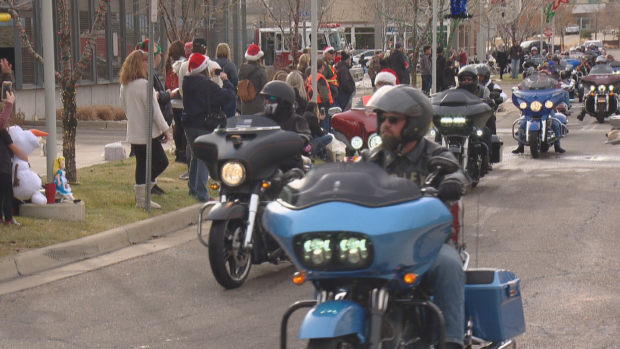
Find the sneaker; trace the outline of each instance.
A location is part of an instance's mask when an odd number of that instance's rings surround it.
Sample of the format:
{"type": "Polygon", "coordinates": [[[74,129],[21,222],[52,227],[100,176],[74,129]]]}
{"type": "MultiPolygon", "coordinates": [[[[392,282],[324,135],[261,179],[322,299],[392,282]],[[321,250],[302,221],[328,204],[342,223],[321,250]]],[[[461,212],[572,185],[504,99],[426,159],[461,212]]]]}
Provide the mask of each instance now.
{"type": "Polygon", "coordinates": [[[179,176],[179,179],[184,180],[188,180],[189,178],[189,172],[187,172],[179,176]]]}
{"type": "Polygon", "coordinates": [[[4,222],[4,224],[9,225],[21,226],[23,225],[19,223],[14,219],[4,222]]]}

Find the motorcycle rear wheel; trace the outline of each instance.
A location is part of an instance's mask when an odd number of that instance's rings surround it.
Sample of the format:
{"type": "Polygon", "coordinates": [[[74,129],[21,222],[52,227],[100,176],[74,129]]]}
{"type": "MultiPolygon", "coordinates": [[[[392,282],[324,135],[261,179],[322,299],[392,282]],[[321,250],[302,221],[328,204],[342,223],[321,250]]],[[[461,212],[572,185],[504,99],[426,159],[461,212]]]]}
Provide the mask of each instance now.
{"type": "Polygon", "coordinates": [[[251,259],[251,250],[245,251],[241,248],[245,235],[245,225],[241,219],[233,219],[235,220],[216,221],[212,222],[209,238],[209,258],[211,269],[216,280],[221,286],[227,289],[234,289],[242,286],[248,277],[252,262],[251,259]]]}
{"type": "Polygon", "coordinates": [[[359,347],[358,341],[355,340],[353,336],[342,336],[344,337],[331,338],[327,338],[313,339],[309,340],[308,344],[307,349],[353,349],[359,347]]]}
{"type": "Polygon", "coordinates": [[[529,140],[531,156],[536,159],[539,158],[539,146],[540,148],[539,139],[539,131],[531,131],[530,134],[529,140]]]}

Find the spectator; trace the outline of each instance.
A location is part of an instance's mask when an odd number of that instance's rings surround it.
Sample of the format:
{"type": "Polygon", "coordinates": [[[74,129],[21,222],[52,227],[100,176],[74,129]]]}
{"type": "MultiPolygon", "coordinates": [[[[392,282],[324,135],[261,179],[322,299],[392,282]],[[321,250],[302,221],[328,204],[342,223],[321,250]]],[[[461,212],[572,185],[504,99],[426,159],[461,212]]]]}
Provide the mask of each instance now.
{"type": "Polygon", "coordinates": [[[467,65],[467,54],[464,48],[461,48],[459,56],[459,60],[460,66],[461,68],[467,65]]]}
{"type": "Polygon", "coordinates": [[[268,81],[267,73],[264,67],[261,63],[261,60],[264,54],[258,45],[252,43],[244,55],[248,62],[241,65],[238,76],[240,81],[247,80],[252,84],[255,94],[254,98],[246,101],[241,100],[241,115],[251,115],[263,112],[264,110],[264,99],[259,94],[260,92],[268,81]]]}
{"type": "MultiPolygon", "coordinates": [[[[323,59],[318,59],[316,63],[317,65],[317,87],[318,93],[317,97],[317,101],[320,110],[322,107],[325,111],[325,118],[321,122],[321,126],[329,132],[330,132],[331,128],[331,116],[327,112],[331,107],[334,103],[334,99],[331,93],[327,80],[323,74],[323,72],[327,69],[323,59]]],[[[309,99],[311,99],[313,95],[312,84],[312,75],[309,75],[306,89],[307,89],[309,99]]]]}
{"type": "MultiPolygon", "coordinates": [[[[229,81],[233,85],[236,91],[238,84],[239,80],[236,66],[231,60],[231,51],[229,46],[225,43],[220,43],[216,49],[216,57],[215,61],[221,66],[224,73],[226,73],[227,77],[229,81]]],[[[222,108],[227,117],[234,117],[236,114],[236,102],[237,98],[235,93],[235,98],[229,104],[222,108]]]]}
{"type": "Polygon", "coordinates": [[[450,57],[446,60],[452,60],[455,65],[455,67],[458,62],[459,58],[459,57],[455,49],[453,47],[451,50],[450,57]]]}
{"type": "Polygon", "coordinates": [[[402,43],[397,42],[393,51],[390,56],[390,65],[391,69],[395,71],[401,84],[409,84],[410,78],[409,80],[408,64],[406,55],[403,52],[402,43]]]}
{"type": "Polygon", "coordinates": [[[368,69],[367,64],[368,60],[365,58],[365,54],[361,54],[359,61],[359,63],[361,66],[365,74],[368,73],[368,69]]]}
{"type": "Polygon", "coordinates": [[[394,71],[390,70],[391,69],[387,69],[383,71],[382,71],[378,74],[377,75],[375,79],[375,85],[377,89],[387,85],[390,86],[396,86],[398,83],[398,79],[394,71]]]}
{"type": "MultiPolygon", "coordinates": [[[[300,56],[298,64],[297,69],[302,75],[305,75],[305,70],[310,66],[311,56],[307,53],[305,53],[300,56]]],[[[307,79],[307,76],[304,77],[307,79]]]]}
{"type": "Polygon", "coordinates": [[[452,60],[449,60],[446,62],[446,66],[442,74],[443,76],[443,82],[444,90],[446,90],[452,88],[456,86],[456,77],[457,73],[456,69],[452,60]]]}
{"type": "Polygon", "coordinates": [[[327,144],[330,144],[333,139],[333,135],[329,133],[325,130],[320,127],[319,120],[319,109],[317,103],[309,101],[307,105],[306,109],[303,115],[307,122],[311,133],[315,141],[316,147],[313,153],[313,155],[321,154],[326,151],[327,144]]]}
{"type": "Polygon", "coordinates": [[[288,75],[288,72],[284,70],[278,70],[274,75],[272,79],[271,79],[272,81],[277,80],[285,82],[288,75]]]}
{"type": "MultiPolygon", "coordinates": [[[[154,69],[153,86],[157,92],[157,100],[161,111],[168,125],[171,125],[173,120],[172,114],[172,110],[171,99],[173,97],[170,90],[166,90],[165,86],[162,83],[156,68],[161,64],[162,58],[162,50],[160,45],[156,43],[153,43],[154,51],[154,69]]],[[[149,39],[146,39],[140,44],[141,50],[148,53],[148,47],[149,39]]]]}
{"type": "MultiPolygon", "coordinates": [[[[134,188],[136,203],[136,207],[145,208],[146,160],[146,142],[151,142],[152,146],[151,187],[156,185],[156,178],[168,167],[168,159],[162,145],[158,138],[163,134],[166,142],[170,139],[169,126],[166,122],[161,111],[158,107],[156,92],[153,88],[153,108],[154,112],[151,139],[146,138],[148,114],[147,107],[147,94],[148,54],[140,50],[136,50],[127,57],[121,69],[120,78],[120,104],[125,113],[128,120],[127,131],[127,140],[132,146],[136,157],[135,184],[134,188]]],[[[156,209],[162,209],[157,203],[151,202],[150,207],[156,209]]]]}
{"type": "MultiPolygon", "coordinates": [[[[17,156],[25,161],[29,161],[27,155],[18,147],[14,144],[5,126],[11,114],[15,100],[15,96],[10,90],[7,94],[4,108],[0,116],[0,224],[21,226],[22,225],[12,218],[13,187],[12,182],[12,167],[13,155],[17,156]]],[[[4,58],[0,64],[8,64],[4,58]]]]}
{"type": "Polygon", "coordinates": [[[342,50],[341,56],[341,60],[336,66],[337,77],[339,88],[339,93],[335,100],[335,105],[340,107],[342,111],[350,110],[350,104],[352,96],[356,92],[356,87],[355,82],[349,70],[351,66],[351,56],[346,52],[342,50]]]}
{"type": "MultiPolygon", "coordinates": [[[[175,41],[170,46],[168,50],[165,67],[166,81],[166,89],[173,91],[179,87],[178,70],[181,64],[186,60],[184,48],[184,44],[179,41],[175,41]]],[[[173,136],[175,144],[175,162],[187,163],[186,152],[186,141],[183,127],[181,121],[183,106],[182,100],[177,92],[174,98],[171,99],[172,110],[174,122],[173,132],[173,136]]]]}
{"type": "MultiPolygon", "coordinates": [[[[223,114],[222,108],[229,104],[235,97],[235,90],[226,73],[222,72],[218,75],[223,82],[223,89],[211,80],[218,68],[208,71],[208,57],[195,52],[189,59],[188,74],[183,80],[183,85],[185,93],[183,98],[184,110],[182,121],[185,129],[187,140],[193,152],[195,139],[203,135],[211,133],[222,122],[215,116],[223,114]]],[[[199,161],[193,153],[190,165],[188,187],[189,185],[189,195],[194,196],[201,202],[209,201],[209,194],[206,186],[209,175],[208,169],[205,162],[199,161]]]]}
{"type": "Polygon", "coordinates": [[[305,81],[302,76],[298,71],[294,70],[287,75],[286,82],[295,90],[296,108],[296,113],[299,115],[303,115],[305,111],[308,102],[308,98],[307,93],[305,89],[305,81]]]}
{"type": "Polygon", "coordinates": [[[326,68],[323,73],[329,85],[332,96],[335,100],[339,93],[339,89],[337,77],[335,69],[335,64],[336,52],[334,48],[330,46],[328,46],[323,49],[324,57],[323,61],[326,66],[326,68]]]}
{"type": "Polygon", "coordinates": [[[380,62],[383,58],[384,57],[384,53],[380,50],[376,50],[370,60],[368,71],[369,78],[371,79],[371,83],[374,91],[375,87],[375,79],[377,75],[381,70],[381,67],[380,62]]]}
{"type": "Polygon", "coordinates": [[[498,64],[499,68],[499,71],[500,79],[502,79],[503,74],[508,62],[508,55],[505,50],[504,46],[503,44],[499,46],[499,50],[497,52],[497,56],[496,60],[498,64]]]}
{"type": "Polygon", "coordinates": [[[511,68],[512,79],[518,79],[519,69],[520,65],[520,61],[523,55],[523,51],[521,47],[517,42],[518,41],[513,41],[513,45],[510,50],[511,68]]]}
{"type": "Polygon", "coordinates": [[[422,91],[429,96],[432,83],[432,77],[431,50],[431,46],[424,46],[423,51],[423,55],[421,59],[420,68],[420,72],[422,79],[422,91]]]}
{"type": "Polygon", "coordinates": [[[446,67],[446,59],[444,55],[443,54],[443,47],[439,46],[437,48],[436,71],[436,76],[437,80],[436,85],[436,92],[440,92],[444,90],[444,83],[443,74],[446,67]]]}

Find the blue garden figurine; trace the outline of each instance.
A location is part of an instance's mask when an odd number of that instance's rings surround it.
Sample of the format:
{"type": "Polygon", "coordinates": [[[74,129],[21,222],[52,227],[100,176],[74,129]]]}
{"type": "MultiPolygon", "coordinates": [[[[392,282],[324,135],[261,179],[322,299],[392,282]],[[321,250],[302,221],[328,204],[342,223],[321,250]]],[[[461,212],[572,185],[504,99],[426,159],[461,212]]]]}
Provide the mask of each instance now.
{"type": "Polygon", "coordinates": [[[65,164],[65,157],[59,157],[55,159],[54,164],[53,170],[54,174],[54,180],[56,187],[56,192],[61,195],[61,202],[71,202],[75,201],[70,186],[67,181],[66,177],[65,164]]]}

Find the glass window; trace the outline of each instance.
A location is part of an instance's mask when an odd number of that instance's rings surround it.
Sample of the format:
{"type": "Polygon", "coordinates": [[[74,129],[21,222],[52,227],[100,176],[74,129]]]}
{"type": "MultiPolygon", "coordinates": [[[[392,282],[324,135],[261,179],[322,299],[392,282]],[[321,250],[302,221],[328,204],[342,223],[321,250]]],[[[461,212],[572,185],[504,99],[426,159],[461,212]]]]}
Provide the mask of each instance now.
{"type": "MultiPolygon", "coordinates": [[[[34,57],[29,53],[26,44],[20,40],[21,44],[22,66],[22,80],[23,84],[33,84],[37,83],[36,79],[38,72],[38,64],[36,64],[34,57]]],[[[22,18],[22,24],[26,33],[31,40],[32,47],[36,50],[38,47],[37,37],[32,35],[34,31],[33,25],[34,25],[32,8],[30,7],[29,9],[20,11],[19,13],[22,18]]]]}
{"type": "MultiPolygon", "coordinates": [[[[78,52],[79,56],[74,60],[78,61],[81,57],[82,52],[84,52],[88,38],[91,27],[93,22],[90,15],[90,0],[78,0],[78,18],[79,38],[80,46],[78,52]]],[[[82,75],[81,79],[85,81],[93,81],[93,76],[92,72],[93,60],[91,56],[91,59],[88,63],[88,67],[84,71],[82,75]]]]}
{"type": "Polygon", "coordinates": [[[316,36],[318,36],[317,50],[321,51],[322,50],[326,47],[328,46],[327,41],[326,35],[321,33],[320,33],[316,36]]]}
{"type": "Polygon", "coordinates": [[[335,50],[338,51],[342,50],[342,46],[340,37],[338,32],[333,32],[329,34],[329,41],[332,47],[334,47],[335,50]]]}
{"type": "MultiPolygon", "coordinates": [[[[97,71],[97,75],[98,81],[105,80],[110,80],[108,68],[108,61],[111,55],[111,52],[108,52],[108,44],[106,34],[111,29],[107,27],[107,22],[104,17],[104,24],[102,29],[100,29],[97,37],[96,46],[97,59],[96,63],[97,71]]],[[[109,11],[106,16],[110,15],[109,11]]]]}
{"type": "Polygon", "coordinates": [[[111,27],[112,53],[111,55],[112,59],[112,67],[113,79],[118,79],[122,62],[122,42],[121,31],[120,10],[120,6],[119,2],[115,1],[111,1],[110,4],[111,27]]]}

